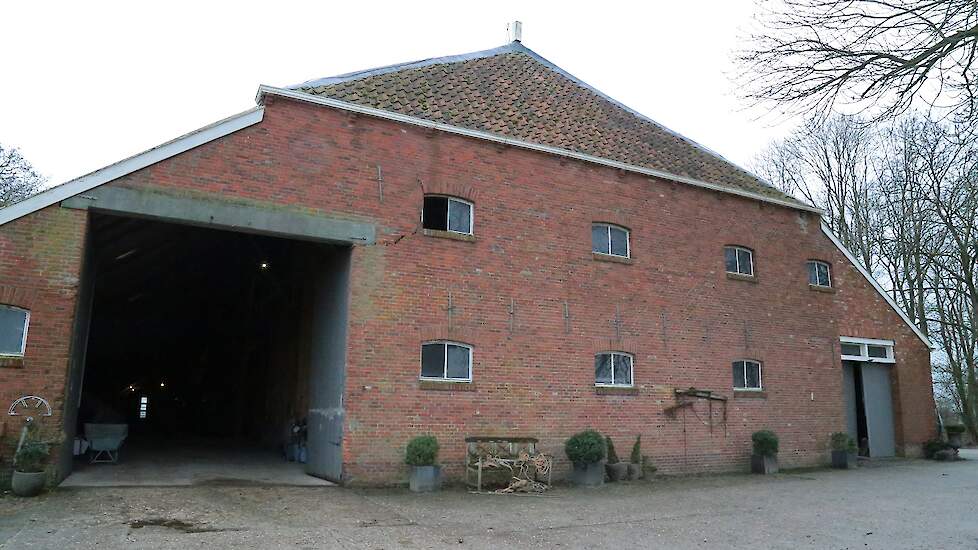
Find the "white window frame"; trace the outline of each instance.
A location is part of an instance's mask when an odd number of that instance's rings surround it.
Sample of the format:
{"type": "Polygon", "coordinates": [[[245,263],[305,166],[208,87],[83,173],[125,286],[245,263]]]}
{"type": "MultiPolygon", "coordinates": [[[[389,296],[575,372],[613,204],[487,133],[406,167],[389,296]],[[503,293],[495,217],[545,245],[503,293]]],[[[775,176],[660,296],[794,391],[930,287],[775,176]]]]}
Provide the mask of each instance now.
{"type": "Polygon", "coordinates": [[[744,374],[745,386],[747,382],[746,367],[747,363],[752,363],[757,365],[758,369],[758,387],[739,387],[733,386],[733,390],[739,392],[756,392],[763,391],[764,386],[763,379],[763,362],[755,359],[736,359],[731,364],[731,369],[735,363],[744,363],[744,374]]]}
{"type": "Polygon", "coordinates": [[[844,344],[859,345],[861,353],[859,356],[842,354],[841,357],[843,361],[851,361],[881,363],[895,363],[894,346],[894,342],[890,340],[872,339],[852,337],[840,337],[840,344],[844,344]],[[886,357],[871,357],[868,353],[868,346],[874,346],[883,347],[886,351],[886,357]]]}
{"type": "Polygon", "coordinates": [[[609,253],[593,251],[593,242],[592,245],[592,253],[606,256],[610,256],[620,258],[630,258],[630,229],[619,225],[605,222],[592,222],[591,226],[593,235],[593,229],[595,226],[604,227],[606,230],[609,253]],[[612,253],[611,231],[612,228],[620,230],[624,232],[626,237],[626,255],[621,255],[612,253]]]}
{"type": "Polygon", "coordinates": [[[448,340],[433,340],[422,342],[419,348],[419,354],[420,380],[446,382],[472,382],[473,360],[473,346],[460,342],[448,340]],[[468,378],[451,378],[447,377],[447,345],[452,345],[464,348],[468,351],[468,378]],[[425,345],[440,344],[446,346],[444,356],[442,375],[441,377],[432,377],[423,375],[423,349],[425,345]]]}
{"type": "MultiPolygon", "coordinates": [[[[449,195],[429,193],[425,194],[423,198],[434,197],[445,198],[448,202],[446,214],[446,227],[445,231],[462,235],[474,235],[474,204],[470,201],[449,195]],[[451,211],[453,202],[465,204],[469,206],[469,232],[465,232],[454,230],[450,228],[451,218],[451,211]]],[[[422,207],[422,224],[424,220],[424,210],[422,207]]]]}
{"type": "MultiPolygon", "coordinates": [[[[594,354],[596,358],[601,355],[612,355],[612,360],[611,367],[612,383],[598,383],[595,379],[595,387],[608,387],[625,388],[634,387],[635,383],[635,359],[633,354],[627,352],[617,351],[602,351],[594,354]],[[614,356],[628,356],[631,361],[631,382],[628,384],[614,383],[614,369],[615,361],[614,356]]],[[[592,364],[592,371],[593,369],[593,362],[592,364]]]]}
{"type": "Polygon", "coordinates": [[[753,260],[753,250],[747,247],[739,245],[724,245],[724,265],[726,273],[727,273],[749,277],[755,276],[755,272],[753,260]],[[732,249],[736,251],[742,251],[747,252],[750,262],[750,273],[745,273],[740,270],[740,259],[739,254],[735,254],[735,259],[736,257],[738,271],[726,271],[726,262],[725,253],[727,249],[732,249]]]}
{"type": "Polygon", "coordinates": [[[7,304],[0,304],[0,308],[10,309],[26,313],[24,323],[22,339],[19,353],[0,353],[0,357],[10,357],[21,358],[25,356],[29,329],[31,312],[27,309],[7,304]]]}
{"type": "MultiPolygon", "coordinates": [[[[832,267],[830,263],[825,261],[812,259],[807,261],[806,265],[809,269],[813,263],[816,267],[816,281],[817,279],[817,265],[823,265],[826,267],[826,271],[828,279],[828,285],[822,285],[817,282],[812,284],[809,279],[809,285],[816,286],[822,288],[832,288],[832,267]]],[[[810,276],[810,273],[806,274],[810,276]]]]}

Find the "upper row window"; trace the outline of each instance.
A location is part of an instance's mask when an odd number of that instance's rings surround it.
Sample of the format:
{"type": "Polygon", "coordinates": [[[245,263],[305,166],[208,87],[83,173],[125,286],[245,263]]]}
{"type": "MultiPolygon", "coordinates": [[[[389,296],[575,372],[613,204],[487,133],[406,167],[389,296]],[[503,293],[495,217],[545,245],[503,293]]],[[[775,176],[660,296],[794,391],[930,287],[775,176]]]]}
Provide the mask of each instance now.
{"type": "Polygon", "coordinates": [[[471,381],[472,355],[472,347],[465,344],[445,341],[436,341],[422,344],[421,373],[421,379],[456,381],[471,381]]]}
{"type": "Polygon", "coordinates": [[[873,340],[843,337],[841,339],[841,351],[842,359],[846,360],[870,362],[895,362],[893,351],[893,342],[882,340],[873,340]]]}
{"type": "Polygon", "coordinates": [[[0,305],[0,356],[9,356],[22,357],[25,353],[29,320],[30,316],[29,311],[12,306],[0,305]]]}
{"type": "Polygon", "coordinates": [[[471,235],[473,226],[473,207],[471,203],[459,199],[443,196],[429,195],[424,197],[422,216],[422,225],[424,229],[438,230],[471,235]]]}
{"type": "Polygon", "coordinates": [[[609,224],[596,223],[592,225],[592,251],[596,253],[618,256],[626,258],[630,257],[629,231],[621,227],[609,224]]]}
{"type": "Polygon", "coordinates": [[[726,246],[724,249],[725,265],[726,272],[751,276],[754,274],[752,252],[750,249],[738,246],[726,246]]]}
{"type": "Polygon", "coordinates": [[[807,263],[809,275],[809,284],[821,287],[832,287],[831,282],[830,267],[828,263],[816,260],[812,260],[807,263]]]}

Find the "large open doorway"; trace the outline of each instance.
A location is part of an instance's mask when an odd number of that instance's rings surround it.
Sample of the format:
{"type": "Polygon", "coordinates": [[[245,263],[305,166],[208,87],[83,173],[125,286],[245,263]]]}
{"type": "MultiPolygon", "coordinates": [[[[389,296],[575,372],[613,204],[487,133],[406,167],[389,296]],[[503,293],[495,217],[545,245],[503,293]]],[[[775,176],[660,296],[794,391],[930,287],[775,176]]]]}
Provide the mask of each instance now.
{"type": "Polygon", "coordinates": [[[342,388],[344,381],[350,247],[92,212],[88,262],[84,277],[93,285],[86,351],[68,398],[77,402],[76,434],[84,436],[86,424],[129,426],[117,466],[90,463],[80,456],[68,484],[195,484],[233,480],[291,484],[316,484],[315,477],[339,480],[341,473],[342,388]]]}

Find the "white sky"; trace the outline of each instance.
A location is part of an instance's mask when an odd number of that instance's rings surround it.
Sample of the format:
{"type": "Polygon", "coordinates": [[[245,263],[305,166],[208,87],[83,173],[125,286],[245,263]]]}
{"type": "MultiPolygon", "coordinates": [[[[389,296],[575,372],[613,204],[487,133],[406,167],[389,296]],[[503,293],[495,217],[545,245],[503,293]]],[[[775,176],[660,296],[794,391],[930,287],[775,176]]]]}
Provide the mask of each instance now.
{"type": "Polygon", "coordinates": [[[54,185],[101,167],[254,105],[258,84],[284,86],[320,77],[395,63],[480,50],[505,44],[507,21],[523,21],[523,44],[610,96],[743,165],[772,138],[785,134],[789,128],[755,120],[759,112],[744,112],[728,77],[736,70],[730,60],[740,30],[751,22],[753,0],[658,2],[537,2],[500,0],[480,3],[408,1],[394,2],[293,2],[281,1],[53,2],[35,0],[4,3],[0,49],[4,58],[0,76],[0,143],[17,147],[54,185]]]}

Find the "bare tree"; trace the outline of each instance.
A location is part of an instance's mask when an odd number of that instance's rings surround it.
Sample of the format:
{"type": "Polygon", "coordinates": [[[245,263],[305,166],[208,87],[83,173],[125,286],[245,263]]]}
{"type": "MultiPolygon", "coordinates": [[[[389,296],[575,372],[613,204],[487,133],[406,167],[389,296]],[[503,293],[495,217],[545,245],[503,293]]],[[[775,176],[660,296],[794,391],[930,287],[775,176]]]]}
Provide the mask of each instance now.
{"type": "Polygon", "coordinates": [[[0,208],[22,200],[37,192],[46,180],[36,170],[20,153],[16,148],[9,148],[0,144],[0,208]]]}
{"type": "Polygon", "coordinates": [[[877,238],[879,222],[876,216],[878,197],[874,167],[875,135],[861,120],[850,116],[836,115],[826,120],[812,118],[783,140],[774,142],[756,158],[752,166],[756,173],[787,193],[798,196],[825,210],[825,220],[847,247],[854,251],[862,264],[872,271],[877,258],[877,238]]]}
{"type": "Polygon", "coordinates": [[[736,56],[744,68],[743,95],[752,102],[770,105],[795,114],[816,112],[827,116],[838,103],[872,108],[879,120],[903,113],[917,100],[951,113],[961,122],[978,120],[978,3],[973,0],[781,0],[759,2],[759,31],[749,37],[750,46],[736,56]]]}

